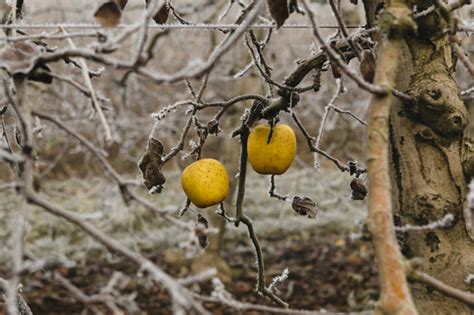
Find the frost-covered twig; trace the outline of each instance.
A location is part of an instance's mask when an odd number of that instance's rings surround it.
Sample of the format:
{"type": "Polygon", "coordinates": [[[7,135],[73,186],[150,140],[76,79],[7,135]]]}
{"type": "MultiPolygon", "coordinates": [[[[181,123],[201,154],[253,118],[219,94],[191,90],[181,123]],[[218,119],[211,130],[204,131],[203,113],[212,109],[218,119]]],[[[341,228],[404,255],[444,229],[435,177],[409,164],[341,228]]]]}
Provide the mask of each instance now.
{"type": "Polygon", "coordinates": [[[370,311],[361,312],[341,313],[336,313],[325,311],[316,311],[282,308],[258,304],[244,303],[236,300],[225,288],[224,284],[218,278],[214,278],[212,282],[213,286],[213,291],[210,297],[197,294],[194,294],[195,298],[204,302],[207,302],[223,304],[242,312],[249,311],[263,312],[271,314],[303,315],[371,315],[374,313],[370,311]]]}
{"type": "MultiPolygon", "coordinates": [[[[107,141],[111,142],[113,139],[111,130],[109,125],[103,112],[100,104],[97,98],[96,93],[89,75],[89,70],[88,66],[86,62],[82,57],[79,60],[81,67],[83,78],[88,89],[95,109],[99,116],[100,121],[103,126],[105,133],[105,137],[107,141]]],[[[77,48],[74,42],[71,38],[67,38],[68,43],[73,49],[77,49],[77,48]]],[[[67,34],[66,28],[60,27],[63,33],[67,34]]]]}
{"type": "MultiPolygon", "coordinates": [[[[312,136],[311,136],[296,114],[292,111],[292,117],[295,122],[303,134],[307,142],[309,148],[311,152],[316,152],[320,154],[326,158],[334,163],[340,171],[345,172],[350,172],[350,168],[349,165],[345,165],[336,158],[327,153],[327,152],[316,147],[313,142],[316,139],[312,136]]],[[[355,173],[359,175],[366,172],[366,169],[357,168],[355,173]]]]}
{"type": "Polygon", "coordinates": [[[288,279],[289,273],[289,269],[287,268],[286,267],[280,275],[273,278],[271,283],[268,287],[269,290],[273,292],[276,288],[276,285],[282,283],[288,279]]]}
{"type": "Polygon", "coordinates": [[[192,284],[206,281],[216,276],[217,275],[217,271],[215,268],[211,268],[204,271],[178,280],[180,284],[185,286],[188,285],[192,284]]]}
{"type": "MultiPolygon", "coordinates": [[[[325,124],[331,108],[334,106],[337,99],[343,91],[344,89],[342,83],[342,79],[337,79],[336,82],[336,91],[329,102],[325,107],[323,116],[321,120],[317,138],[316,139],[314,146],[319,150],[324,130],[325,124]]],[[[314,167],[318,170],[320,170],[320,159],[318,151],[314,152],[314,167]]]]}
{"type": "MultiPolygon", "coordinates": [[[[16,299],[18,304],[17,305],[17,309],[20,315],[33,315],[33,313],[24,299],[17,291],[17,297],[16,299]]],[[[0,294],[5,297],[7,293],[10,288],[10,284],[5,279],[1,278],[0,279],[0,294]]]]}
{"type": "Polygon", "coordinates": [[[9,315],[15,315],[19,313],[18,307],[19,303],[18,298],[18,289],[20,285],[21,271],[23,267],[24,242],[26,221],[27,215],[26,203],[24,199],[19,199],[17,202],[17,207],[15,221],[11,225],[12,229],[11,233],[12,253],[12,258],[11,277],[9,283],[9,289],[7,293],[7,309],[9,315]]]}
{"type": "Polygon", "coordinates": [[[438,220],[425,225],[418,226],[414,225],[408,224],[401,226],[396,226],[395,229],[398,232],[406,232],[417,231],[415,232],[427,231],[444,228],[450,227],[452,223],[454,220],[454,215],[449,213],[450,214],[447,214],[442,218],[438,220]]]}
{"type": "Polygon", "coordinates": [[[244,215],[240,219],[241,222],[247,226],[248,233],[253,245],[255,249],[256,256],[257,262],[257,288],[258,292],[265,296],[269,298],[282,307],[288,308],[288,304],[279,297],[271,290],[265,286],[265,274],[264,261],[262,252],[260,244],[254,230],[253,223],[248,217],[244,215]]]}

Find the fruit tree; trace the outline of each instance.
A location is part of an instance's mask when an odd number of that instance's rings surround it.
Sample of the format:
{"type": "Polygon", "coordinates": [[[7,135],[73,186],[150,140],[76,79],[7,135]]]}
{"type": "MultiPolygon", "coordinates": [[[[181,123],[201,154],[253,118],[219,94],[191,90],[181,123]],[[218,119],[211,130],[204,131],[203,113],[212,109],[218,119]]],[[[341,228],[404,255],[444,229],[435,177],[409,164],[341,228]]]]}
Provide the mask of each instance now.
{"type": "MultiPolygon", "coordinates": [[[[135,314],[129,301],[114,295],[118,280],[111,281],[98,294],[88,295],[73,285],[60,271],[63,263],[37,260],[26,248],[30,210],[41,210],[74,225],[108,250],[133,264],[147,288],[164,287],[171,303],[166,312],[177,314],[209,314],[208,303],[224,304],[235,311],[259,311],[274,314],[321,314],[315,310],[294,310],[277,286],[286,281],[292,268],[284,269],[269,282],[265,267],[265,255],[254,220],[248,211],[248,176],[268,177],[269,194],[260,198],[274,198],[283,206],[290,203],[295,215],[317,221],[318,199],[294,191],[285,196],[277,192],[277,183],[285,182],[287,173],[310,154],[319,173],[310,180],[324,182],[327,168],[349,175],[353,200],[367,200],[368,216],[358,236],[370,240],[374,249],[380,291],[376,303],[366,306],[362,314],[472,314],[474,305],[474,186],[468,187],[474,172],[474,144],[467,136],[469,117],[467,104],[472,101],[474,68],[468,49],[472,44],[472,8],[469,0],[371,0],[329,1],[323,4],[307,0],[227,0],[217,1],[131,0],[93,1],[89,24],[50,21],[32,22],[34,1],[10,0],[0,3],[3,35],[0,39],[0,117],[2,121],[0,156],[2,162],[0,190],[15,194],[14,223],[9,228],[9,278],[0,282],[7,314],[32,314],[19,286],[24,275],[46,269],[85,306],[86,312],[102,313],[100,306],[115,314],[135,314]],[[182,279],[169,273],[160,263],[134,246],[108,234],[105,226],[56,200],[68,199],[48,192],[44,180],[73,145],[79,144],[76,159],[103,173],[131,212],[141,207],[189,236],[196,252],[209,245],[216,217],[228,226],[245,231],[256,258],[256,275],[256,293],[266,298],[267,305],[240,302],[225,290],[221,271],[230,267],[213,256],[202,263],[215,268],[182,279]],[[343,116],[363,129],[365,140],[347,151],[359,161],[322,148],[323,132],[332,114],[343,116]],[[299,27],[312,33],[305,45],[306,58],[295,60],[291,38],[275,52],[267,52],[283,29],[293,36],[299,27]],[[165,39],[183,39],[179,32],[202,29],[210,36],[191,49],[186,44],[176,49],[160,44],[165,39]],[[60,82],[79,93],[90,105],[86,112],[49,87],[60,82]],[[357,105],[346,98],[346,108],[339,108],[335,102],[349,93],[367,95],[369,111],[357,115],[357,105]],[[56,133],[67,137],[64,152],[47,158],[57,136],[47,132],[53,126],[56,133]],[[169,210],[156,206],[160,198],[175,197],[184,192],[179,209],[169,210]],[[251,83],[229,97],[222,97],[225,83],[246,80],[251,83]],[[140,183],[124,174],[115,157],[127,155],[136,167],[126,173],[140,178],[140,183]],[[307,100],[331,85],[332,98],[322,107],[307,100]],[[173,187],[169,176],[172,165],[182,163],[181,190],[173,187]],[[178,86],[180,91],[167,98],[161,94],[146,98],[145,93],[178,86]],[[233,143],[240,149],[224,155],[223,146],[211,144],[214,138],[233,143]],[[211,278],[213,290],[209,295],[197,287],[211,278]],[[140,148],[121,149],[135,137],[140,137],[140,148]],[[135,105],[128,100],[134,92],[136,103],[155,104],[160,108],[135,105]],[[279,59],[297,61],[295,65],[281,67],[279,59]],[[128,115],[140,117],[137,123],[129,124],[128,115]],[[229,66],[228,57],[241,67],[237,70],[229,66]],[[314,109],[323,112],[315,125],[314,109]],[[44,99],[60,103],[54,110],[44,99]],[[330,19],[320,12],[322,8],[331,12],[330,19]],[[187,65],[181,65],[182,55],[187,57],[187,65]],[[81,125],[93,121],[93,129],[81,125]],[[464,18],[470,8],[471,22],[464,18]],[[314,126],[318,125],[318,136],[313,136],[314,126]],[[350,20],[355,15],[357,26],[350,20]],[[325,17],[330,25],[320,22],[325,17]]],[[[350,129],[343,147],[352,145],[358,132],[350,129]]],[[[179,258],[168,258],[179,270],[179,258]]]]}

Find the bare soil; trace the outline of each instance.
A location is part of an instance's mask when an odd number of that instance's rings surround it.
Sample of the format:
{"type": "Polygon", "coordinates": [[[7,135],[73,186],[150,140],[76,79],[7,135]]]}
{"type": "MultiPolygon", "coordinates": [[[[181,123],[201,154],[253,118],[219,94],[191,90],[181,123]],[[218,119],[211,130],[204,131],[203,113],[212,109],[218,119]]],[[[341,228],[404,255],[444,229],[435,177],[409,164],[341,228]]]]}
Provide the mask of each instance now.
{"type": "MultiPolygon", "coordinates": [[[[265,252],[268,283],[272,277],[280,273],[285,267],[289,268],[290,274],[288,280],[278,288],[282,297],[290,304],[291,308],[314,310],[324,309],[334,312],[345,312],[366,309],[378,298],[378,288],[371,244],[360,240],[352,240],[331,235],[305,239],[297,239],[286,235],[284,239],[276,233],[261,240],[265,252]]],[[[145,314],[171,314],[169,297],[165,290],[157,286],[147,288],[137,275],[138,269],[129,263],[121,260],[112,263],[104,258],[92,257],[83,265],[59,271],[86,294],[93,294],[108,281],[115,269],[133,278],[120,293],[125,294],[138,291],[136,302],[145,314]]],[[[24,295],[35,314],[83,314],[84,306],[72,295],[45,273],[39,272],[23,279],[24,295]]],[[[226,289],[238,300],[244,302],[272,305],[269,301],[255,293],[255,261],[252,248],[242,242],[241,244],[227,244],[222,256],[232,269],[234,280],[226,284],[226,289]]],[[[187,266],[167,265],[163,252],[148,255],[154,261],[175,276],[184,276],[188,271],[187,266]]],[[[225,305],[208,303],[204,305],[215,314],[239,314],[225,305]]],[[[212,287],[209,282],[200,285],[201,294],[210,294],[212,287]]],[[[246,312],[246,314],[263,314],[255,312],[246,312]]],[[[104,307],[106,315],[109,310],[104,307]]]]}

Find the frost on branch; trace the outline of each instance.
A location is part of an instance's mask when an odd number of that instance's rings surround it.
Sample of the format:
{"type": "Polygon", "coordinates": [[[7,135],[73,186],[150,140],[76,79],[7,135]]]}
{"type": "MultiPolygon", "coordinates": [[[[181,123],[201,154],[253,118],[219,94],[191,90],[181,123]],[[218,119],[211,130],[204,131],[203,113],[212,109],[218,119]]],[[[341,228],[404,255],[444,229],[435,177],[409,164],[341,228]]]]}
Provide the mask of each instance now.
{"type": "Polygon", "coordinates": [[[49,75],[50,67],[43,63],[38,63],[37,57],[44,52],[44,49],[30,41],[25,41],[23,42],[16,42],[12,45],[6,45],[0,52],[0,67],[8,71],[12,76],[19,75],[25,75],[29,80],[36,81],[48,84],[52,83],[53,77],[49,75]]]}
{"type": "Polygon", "coordinates": [[[281,275],[274,277],[271,283],[268,288],[270,291],[274,292],[275,288],[276,290],[276,285],[282,283],[288,279],[289,273],[289,269],[287,268],[285,268],[282,273],[281,275]]]}

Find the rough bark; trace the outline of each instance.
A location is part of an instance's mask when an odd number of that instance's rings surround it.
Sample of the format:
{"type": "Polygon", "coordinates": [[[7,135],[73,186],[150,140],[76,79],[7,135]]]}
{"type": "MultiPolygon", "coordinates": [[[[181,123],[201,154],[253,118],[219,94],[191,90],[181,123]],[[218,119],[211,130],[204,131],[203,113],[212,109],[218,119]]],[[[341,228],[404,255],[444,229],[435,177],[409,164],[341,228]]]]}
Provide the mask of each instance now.
{"type": "MultiPolygon", "coordinates": [[[[394,103],[391,112],[391,139],[394,183],[398,189],[398,216],[400,224],[424,224],[438,220],[448,213],[452,213],[455,218],[454,224],[449,228],[421,233],[409,233],[403,236],[403,253],[408,257],[421,257],[421,270],[454,287],[464,290],[470,290],[464,280],[468,274],[474,270],[474,242],[469,238],[463,216],[463,204],[466,194],[466,179],[463,169],[462,153],[463,145],[463,131],[467,123],[468,115],[465,107],[459,96],[459,89],[452,76],[454,62],[447,37],[437,39],[428,39],[417,37],[408,38],[405,48],[407,66],[401,75],[399,81],[400,85],[409,82],[409,93],[418,100],[413,104],[394,103]]],[[[416,304],[421,314],[470,314],[469,308],[460,302],[429,290],[424,285],[416,284],[412,288],[416,304]]]]}
{"type": "MultiPolygon", "coordinates": [[[[436,10],[431,14],[417,20],[417,35],[406,35],[400,51],[398,72],[396,82],[397,89],[407,92],[414,98],[414,102],[403,104],[396,99],[392,100],[390,112],[390,137],[392,166],[391,175],[394,190],[393,197],[397,224],[424,224],[441,219],[445,214],[452,213],[455,219],[451,227],[423,232],[410,232],[400,235],[402,250],[406,257],[421,257],[420,269],[450,285],[462,290],[472,291],[464,281],[467,275],[474,271],[474,243],[467,232],[463,210],[463,204],[467,190],[467,181],[472,174],[470,163],[472,159],[472,150],[469,142],[463,138],[463,132],[468,122],[468,115],[464,104],[459,95],[459,89],[453,75],[456,59],[452,52],[448,36],[440,33],[448,24],[436,10]]],[[[411,289],[419,314],[471,314],[472,310],[465,304],[436,292],[422,284],[413,284],[411,289]]],[[[378,1],[365,1],[371,26],[376,23],[373,14],[378,1]]],[[[432,4],[418,2],[418,11],[432,4]]]]}

